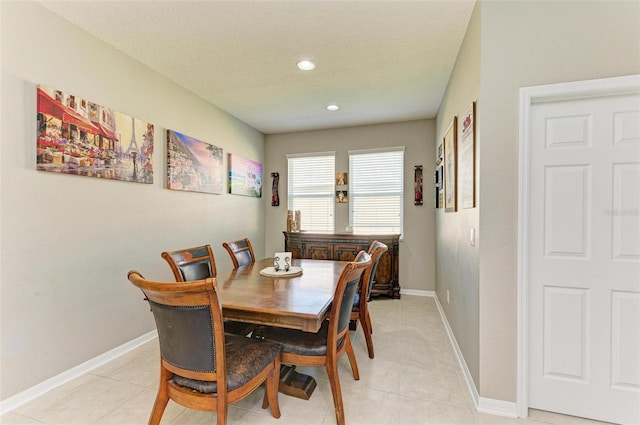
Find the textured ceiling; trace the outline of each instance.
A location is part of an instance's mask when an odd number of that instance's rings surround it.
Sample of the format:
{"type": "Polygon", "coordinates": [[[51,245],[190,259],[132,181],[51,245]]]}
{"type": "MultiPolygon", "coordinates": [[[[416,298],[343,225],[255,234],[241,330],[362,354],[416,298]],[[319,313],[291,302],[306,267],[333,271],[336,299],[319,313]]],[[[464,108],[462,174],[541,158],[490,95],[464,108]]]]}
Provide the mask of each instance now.
{"type": "Polygon", "coordinates": [[[475,1],[297,1],[41,1],[42,5],[164,76],[266,134],[429,118],[436,115],[470,18],[475,1]],[[316,62],[316,69],[309,72],[298,71],[295,63],[304,57],[316,62]],[[340,105],[340,111],[330,113],[325,108],[330,102],[340,105]]]}

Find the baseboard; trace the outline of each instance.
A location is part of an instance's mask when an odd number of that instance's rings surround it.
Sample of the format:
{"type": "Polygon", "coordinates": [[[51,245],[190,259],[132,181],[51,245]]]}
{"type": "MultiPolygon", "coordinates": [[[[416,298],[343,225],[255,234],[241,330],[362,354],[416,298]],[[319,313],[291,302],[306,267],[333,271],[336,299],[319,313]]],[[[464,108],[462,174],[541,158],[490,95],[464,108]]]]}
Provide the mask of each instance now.
{"type": "Polygon", "coordinates": [[[515,402],[509,402],[501,400],[492,399],[480,397],[478,401],[477,411],[483,413],[514,418],[518,418],[517,405],[515,402]]]}
{"type": "Polygon", "coordinates": [[[400,292],[401,295],[411,295],[418,296],[431,297],[435,297],[435,291],[422,290],[408,289],[401,289],[400,292]]]}
{"type": "Polygon", "coordinates": [[[465,380],[475,406],[476,410],[478,410],[480,397],[465,360],[460,348],[439,300],[436,293],[434,297],[436,305],[441,317],[451,344],[453,348],[458,361],[465,377],[465,380]]]}
{"type": "Polygon", "coordinates": [[[108,362],[128,352],[149,341],[157,336],[157,331],[154,330],[83,363],[42,382],[5,400],[0,401],[0,415],[4,414],[75,378],[80,376],[103,364],[108,362]]]}
{"type": "Polygon", "coordinates": [[[478,412],[501,416],[510,417],[514,418],[518,417],[517,410],[517,404],[514,402],[510,402],[499,400],[480,397],[463,355],[440,302],[436,294],[434,298],[439,312],[443,321],[448,336],[466,380],[468,388],[472,397],[475,407],[478,412]]]}

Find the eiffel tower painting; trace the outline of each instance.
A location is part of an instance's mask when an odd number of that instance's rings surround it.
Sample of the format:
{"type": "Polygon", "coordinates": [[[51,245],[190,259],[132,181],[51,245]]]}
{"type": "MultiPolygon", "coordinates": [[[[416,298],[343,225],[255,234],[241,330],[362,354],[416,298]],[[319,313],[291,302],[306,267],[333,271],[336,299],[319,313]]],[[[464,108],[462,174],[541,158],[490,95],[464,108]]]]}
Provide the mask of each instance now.
{"type": "Polygon", "coordinates": [[[137,156],[140,152],[137,143],[135,135],[135,118],[131,116],[132,124],[132,132],[131,141],[129,146],[125,153],[132,156],[133,162],[133,172],[132,177],[133,181],[138,181],[137,164],[137,156]]]}
{"type": "Polygon", "coordinates": [[[95,103],[45,85],[37,85],[37,136],[36,159],[37,169],[43,171],[150,184],[153,184],[153,145],[154,125],[95,103]],[[124,144],[130,138],[128,148],[124,144]]]}

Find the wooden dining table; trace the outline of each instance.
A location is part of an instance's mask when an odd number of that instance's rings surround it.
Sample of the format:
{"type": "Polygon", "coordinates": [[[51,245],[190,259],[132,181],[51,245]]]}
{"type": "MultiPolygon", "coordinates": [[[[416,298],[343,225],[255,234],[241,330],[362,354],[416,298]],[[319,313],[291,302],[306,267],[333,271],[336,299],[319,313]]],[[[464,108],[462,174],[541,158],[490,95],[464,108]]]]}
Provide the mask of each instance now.
{"type": "Polygon", "coordinates": [[[292,260],[292,266],[302,267],[302,275],[287,277],[271,277],[261,275],[260,271],[273,265],[273,258],[268,258],[223,274],[218,274],[217,278],[224,318],[239,321],[301,330],[308,332],[317,332],[328,313],[340,275],[348,262],[342,261],[299,259],[292,260]]]}
{"type": "MultiPolygon", "coordinates": [[[[302,268],[302,274],[289,277],[275,277],[265,276],[260,273],[263,269],[273,266],[273,258],[267,258],[226,273],[218,274],[217,281],[224,318],[243,322],[301,330],[307,332],[317,332],[328,315],[339,278],[344,268],[349,262],[343,261],[300,259],[294,259],[291,265],[302,268]]],[[[282,365],[281,369],[279,391],[298,398],[309,399],[316,386],[316,382],[313,377],[295,372],[295,366],[282,365]]]]}

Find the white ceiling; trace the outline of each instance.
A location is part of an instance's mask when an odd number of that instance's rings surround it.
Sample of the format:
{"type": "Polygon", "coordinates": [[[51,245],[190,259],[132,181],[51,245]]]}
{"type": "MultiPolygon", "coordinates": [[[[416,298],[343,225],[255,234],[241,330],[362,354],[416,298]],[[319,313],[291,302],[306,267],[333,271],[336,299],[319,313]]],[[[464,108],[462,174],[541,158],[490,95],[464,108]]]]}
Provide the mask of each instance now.
{"type": "Polygon", "coordinates": [[[211,1],[41,1],[43,6],[262,132],[268,134],[428,118],[435,118],[476,0],[422,1],[389,0],[385,1],[211,1]],[[296,68],[299,59],[312,59],[316,64],[316,70],[304,72],[296,68]],[[325,108],[330,102],[340,105],[340,111],[330,113],[325,108]]]}

